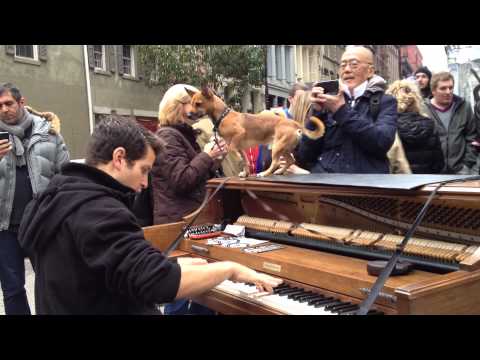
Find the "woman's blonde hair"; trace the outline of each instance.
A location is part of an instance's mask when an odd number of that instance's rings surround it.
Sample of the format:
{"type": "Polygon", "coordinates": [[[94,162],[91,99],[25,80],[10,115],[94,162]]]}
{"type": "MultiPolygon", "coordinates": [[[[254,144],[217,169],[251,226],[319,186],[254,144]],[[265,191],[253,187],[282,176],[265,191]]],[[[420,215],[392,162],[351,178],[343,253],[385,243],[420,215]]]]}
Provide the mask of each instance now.
{"type": "Polygon", "coordinates": [[[160,126],[174,125],[182,122],[181,118],[182,118],[181,114],[183,110],[183,105],[190,102],[191,98],[184,88],[187,88],[192,91],[199,92],[199,90],[192,86],[184,84],[177,84],[170,87],[165,93],[159,105],[159,113],[158,117],[160,126]]]}
{"type": "Polygon", "coordinates": [[[311,100],[310,102],[311,91],[305,91],[299,95],[296,99],[294,104],[292,108],[292,112],[291,114],[294,120],[301,125],[304,126],[304,123],[307,116],[311,107],[311,100]]]}
{"type": "Polygon", "coordinates": [[[422,111],[421,107],[422,99],[419,88],[414,82],[407,80],[397,80],[391,84],[385,93],[394,96],[397,100],[397,109],[399,113],[408,112],[412,112],[419,113],[423,116],[427,116],[422,111]]]}

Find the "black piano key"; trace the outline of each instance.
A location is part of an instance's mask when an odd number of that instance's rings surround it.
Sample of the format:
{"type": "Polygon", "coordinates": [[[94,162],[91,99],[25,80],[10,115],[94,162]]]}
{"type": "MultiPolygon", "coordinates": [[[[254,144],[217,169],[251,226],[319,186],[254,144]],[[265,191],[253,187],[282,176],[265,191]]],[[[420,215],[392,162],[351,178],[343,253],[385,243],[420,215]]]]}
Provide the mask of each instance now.
{"type": "Polygon", "coordinates": [[[344,304],[339,300],[337,300],[328,304],[325,304],[325,306],[324,310],[329,311],[331,311],[335,305],[339,305],[344,304]]]}
{"type": "Polygon", "coordinates": [[[278,295],[283,296],[285,296],[291,293],[296,292],[302,289],[296,288],[289,288],[287,289],[283,289],[278,292],[278,295]]]}
{"type": "Polygon", "coordinates": [[[308,295],[300,298],[297,300],[302,303],[305,302],[307,302],[313,300],[318,300],[325,297],[321,296],[323,295],[314,294],[310,294],[312,295],[308,295]]]}
{"type": "Polygon", "coordinates": [[[303,296],[307,295],[307,293],[304,289],[301,293],[297,294],[292,294],[288,295],[289,298],[293,300],[298,301],[298,299],[299,299],[303,296]]]}
{"type": "Polygon", "coordinates": [[[350,305],[350,306],[339,309],[338,308],[336,312],[342,315],[343,314],[350,313],[354,313],[354,311],[358,310],[359,306],[356,304],[355,304],[350,305]]]}
{"type": "Polygon", "coordinates": [[[336,312],[340,309],[351,306],[352,304],[349,302],[342,302],[341,304],[337,305],[331,306],[329,310],[334,311],[332,312],[336,312]]]}
{"type": "Polygon", "coordinates": [[[313,299],[308,301],[307,304],[309,305],[313,305],[317,302],[321,300],[325,300],[326,298],[326,297],[322,295],[317,295],[319,296],[313,299]]]}
{"type": "Polygon", "coordinates": [[[315,296],[317,295],[311,291],[308,291],[306,292],[301,296],[297,297],[297,299],[295,300],[299,301],[303,300],[305,298],[315,296]]]}
{"type": "Polygon", "coordinates": [[[285,283],[283,283],[274,288],[275,289],[281,289],[288,288],[291,286],[285,283]]]}
{"type": "MultiPolygon", "coordinates": [[[[315,305],[314,306],[318,304],[323,306],[323,304],[332,303],[330,302],[335,301],[337,300],[332,297],[328,297],[320,300],[314,301],[313,301],[311,305],[315,305]]],[[[310,306],[310,303],[309,304],[310,306]]]]}
{"type": "Polygon", "coordinates": [[[273,289],[273,291],[275,294],[279,294],[282,291],[289,289],[291,289],[291,287],[287,285],[285,286],[280,286],[273,289]]]}
{"type": "Polygon", "coordinates": [[[292,293],[287,294],[288,299],[289,298],[293,298],[293,296],[305,294],[305,291],[302,289],[298,289],[298,290],[292,293]]]}

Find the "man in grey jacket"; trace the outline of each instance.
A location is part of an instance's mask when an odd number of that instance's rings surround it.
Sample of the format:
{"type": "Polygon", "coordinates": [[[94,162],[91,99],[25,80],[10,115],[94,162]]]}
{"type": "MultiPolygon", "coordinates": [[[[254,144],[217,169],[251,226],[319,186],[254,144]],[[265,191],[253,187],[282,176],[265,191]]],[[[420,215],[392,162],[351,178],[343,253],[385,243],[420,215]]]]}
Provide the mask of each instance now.
{"type": "Polygon", "coordinates": [[[477,160],[477,154],[472,144],[476,137],[477,131],[475,122],[470,104],[462,98],[453,94],[454,82],[453,76],[448,72],[439,72],[432,76],[431,85],[433,96],[427,103],[427,113],[430,118],[434,119],[440,138],[445,159],[445,166],[442,173],[467,175],[472,173],[477,160]]]}
{"type": "Polygon", "coordinates": [[[2,289],[6,314],[31,314],[24,287],[25,281],[24,254],[17,240],[17,234],[24,210],[28,202],[35,196],[44,190],[55,173],[59,172],[61,166],[69,161],[69,154],[62,137],[51,128],[51,123],[42,118],[31,114],[24,108],[25,100],[18,89],[12,84],[0,85],[0,131],[8,133],[9,140],[0,140],[0,206],[0,281],[2,289]]]}

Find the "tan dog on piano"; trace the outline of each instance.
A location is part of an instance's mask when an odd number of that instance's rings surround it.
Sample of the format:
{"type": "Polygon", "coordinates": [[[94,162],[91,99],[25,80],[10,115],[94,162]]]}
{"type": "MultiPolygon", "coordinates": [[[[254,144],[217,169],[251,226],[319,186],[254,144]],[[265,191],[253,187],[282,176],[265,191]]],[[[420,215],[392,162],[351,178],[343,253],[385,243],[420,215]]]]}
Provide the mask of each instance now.
{"type": "Polygon", "coordinates": [[[237,152],[243,158],[244,170],[239,176],[247,176],[249,172],[247,160],[242,150],[262,144],[272,144],[272,163],[268,169],[258,174],[258,176],[268,176],[280,168],[280,158],[282,157],[286,160],[279,173],[283,174],[295,161],[292,154],[301,137],[302,133],[312,139],[317,139],[323,136],[325,128],[323,122],[319,119],[311,116],[310,120],[316,124],[316,130],[312,131],[304,128],[295,121],[267,112],[256,114],[239,113],[227,107],[225,103],[208,87],[203,87],[201,93],[185,89],[192,98],[193,113],[198,117],[209,115],[214,124],[214,129],[218,129],[219,134],[229,145],[229,149],[237,152]]]}

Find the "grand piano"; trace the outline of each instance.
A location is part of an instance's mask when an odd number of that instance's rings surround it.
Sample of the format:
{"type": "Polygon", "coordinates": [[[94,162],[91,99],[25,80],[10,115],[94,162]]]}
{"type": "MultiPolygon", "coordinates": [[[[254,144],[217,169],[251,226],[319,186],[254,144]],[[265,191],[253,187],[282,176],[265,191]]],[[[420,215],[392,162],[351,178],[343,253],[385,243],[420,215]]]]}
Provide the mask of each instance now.
{"type": "MultiPolygon", "coordinates": [[[[194,224],[235,224],[245,226],[246,236],[283,245],[281,249],[260,253],[248,253],[239,248],[231,248],[207,244],[208,240],[182,239],[176,254],[201,257],[211,261],[231,260],[283,279],[284,283],[271,294],[259,294],[252,284],[240,284],[227,281],[193,300],[224,314],[354,314],[378,278],[367,273],[367,263],[371,260],[388,260],[438,182],[456,178],[442,175],[366,175],[326,174],[328,175],[276,176],[261,179],[251,178],[230,178],[200,213],[190,214],[181,222],[144,228],[145,238],[158,248],[164,251],[194,215],[198,216],[194,224]]],[[[480,180],[444,184],[437,192],[425,217],[405,249],[402,260],[413,264],[413,271],[407,274],[389,277],[374,304],[369,314],[480,314],[480,180]]],[[[211,179],[207,186],[209,195],[222,183],[223,179],[211,179]]]]}

